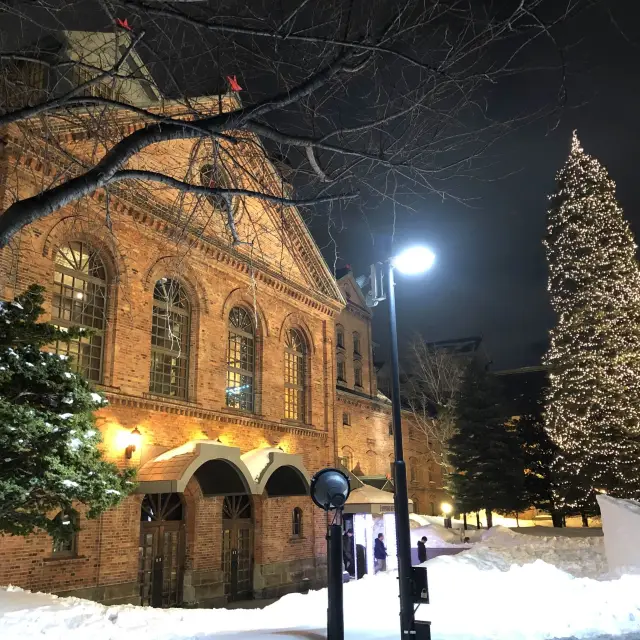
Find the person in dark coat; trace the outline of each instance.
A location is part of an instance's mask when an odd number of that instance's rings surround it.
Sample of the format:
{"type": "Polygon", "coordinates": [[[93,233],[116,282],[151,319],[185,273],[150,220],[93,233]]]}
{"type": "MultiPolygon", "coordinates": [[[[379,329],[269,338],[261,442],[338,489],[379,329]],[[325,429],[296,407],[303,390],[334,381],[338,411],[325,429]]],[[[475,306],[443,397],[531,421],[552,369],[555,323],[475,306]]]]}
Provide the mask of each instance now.
{"type": "Polygon", "coordinates": [[[353,529],[348,529],[343,536],[343,558],[345,569],[351,576],[355,576],[354,553],[354,548],[353,529]]]}
{"type": "Polygon", "coordinates": [[[421,540],[419,540],[417,546],[419,563],[424,563],[427,559],[427,554],[426,547],[427,537],[423,536],[421,540]]]}
{"type": "Polygon", "coordinates": [[[379,571],[386,571],[386,564],[387,552],[386,547],[384,544],[384,536],[381,532],[375,541],[374,546],[374,554],[375,574],[379,571]]]}

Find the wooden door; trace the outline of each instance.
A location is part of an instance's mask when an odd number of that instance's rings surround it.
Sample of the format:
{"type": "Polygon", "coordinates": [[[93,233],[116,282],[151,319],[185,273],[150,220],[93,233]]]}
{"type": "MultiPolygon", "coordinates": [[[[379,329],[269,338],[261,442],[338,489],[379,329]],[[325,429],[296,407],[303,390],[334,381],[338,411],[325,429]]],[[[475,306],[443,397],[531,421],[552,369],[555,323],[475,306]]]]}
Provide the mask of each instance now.
{"type": "Polygon", "coordinates": [[[224,575],[224,592],[229,601],[248,599],[252,597],[253,593],[252,577],[253,571],[253,551],[254,529],[249,496],[228,496],[224,498],[223,509],[222,568],[224,575]]]}
{"type": "Polygon", "coordinates": [[[145,496],[142,505],[139,556],[139,580],[141,605],[165,608],[180,605],[182,601],[182,592],[184,572],[184,540],[185,524],[183,520],[182,502],[177,494],[157,494],[145,496]]]}

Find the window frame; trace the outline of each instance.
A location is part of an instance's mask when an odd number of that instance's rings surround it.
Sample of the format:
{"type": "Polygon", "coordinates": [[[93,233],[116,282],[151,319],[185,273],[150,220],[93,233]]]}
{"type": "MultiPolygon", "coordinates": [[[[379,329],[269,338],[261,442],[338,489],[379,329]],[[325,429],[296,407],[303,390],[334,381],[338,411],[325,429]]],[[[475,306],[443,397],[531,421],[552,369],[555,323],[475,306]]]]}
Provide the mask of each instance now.
{"type": "Polygon", "coordinates": [[[351,472],[354,467],[354,458],[353,451],[349,448],[343,447],[341,452],[342,454],[340,457],[341,464],[343,464],[344,468],[351,472]],[[347,461],[345,465],[343,461],[347,461]]]}
{"type": "MultiPolygon", "coordinates": [[[[93,332],[93,336],[81,336],[66,342],[56,341],[54,347],[57,354],[72,356],[72,368],[92,382],[103,385],[105,373],[105,345],[107,338],[107,331],[110,297],[109,271],[104,260],[90,242],[79,240],[71,240],[57,248],[53,261],[54,265],[51,322],[64,331],[72,327],[84,328],[93,332]],[[80,314],[81,321],[74,321],[75,301],[82,300],[77,294],[86,295],[86,291],[92,286],[95,290],[92,307],[97,308],[95,301],[101,297],[101,308],[102,314],[101,327],[96,327],[88,322],[83,322],[85,314],[84,308],[80,314]],[[92,352],[95,338],[100,338],[98,367],[82,367],[80,354],[84,351],[82,347],[88,347],[92,352]],[[98,261],[97,270],[102,272],[102,277],[91,274],[91,260],[98,261]],[[64,318],[65,303],[70,301],[71,305],[69,309],[69,319],[64,318]],[[71,351],[72,344],[78,345],[75,356],[71,351]],[[64,248],[70,250],[70,257],[65,256],[64,248]],[[70,284],[65,283],[65,277],[73,279],[70,284]],[[72,296],[65,295],[65,290],[71,291],[72,296]],[[87,271],[82,270],[82,265],[86,263],[87,271]],[[76,251],[79,251],[79,263],[76,257],[76,251]],[[72,259],[76,264],[77,268],[72,267],[72,259]],[[82,283],[81,288],[77,286],[78,281],[82,283]],[[91,375],[92,370],[97,375],[91,375]]],[[[95,320],[99,317],[93,314],[90,319],[95,320]]],[[[93,358],[90,354],[89,361],[93,358]]]]}
{"type": "Polygon", "coordinates": [[[341,325],[336,325],[336,348],[340,350],[345,350],[345,336],[344,327],[341,325]]]}
{"type": "Polygon", "coordinates": [[[358,357],[362,357],[361,346],[361,340],[359,332],[354,331],[352,335],[353,345],[353,355],[358,357]]]}
{"type": "MultiPolygon", "coordinates": [[[[57,559],[72,558],[78,557],[78,531],[76,530],[69,539],[52,539],[52,543],[51,558],[57,559]],[[56,546],[62,543],[66,545],[68,543],[70,544],[70,548],[57,549],[56,546]]],[[[78,514],[72,511],[62,510],[54,518],[68,518],[71,524],[75,521],[76,528],[78,523],[78,514]]]]}
{"type": "Polygon", "coordinates": [[[351,416],[350,412],[343,411],[342,414],[342,422],[343,426],[351,426],[351,416]]]}
{"type": "Polygon", "coordinates": [[[291,532],[292,538],[303,538],[304,528],[304,513],[301,507],[296,506],[292,511],[292,527],[291,532]]]}
{"type": "MultiPolygon", "coordinates": [[[[153,291],[150,363],[149,374],[149,393],[155,395],[179,400],[188,401],[190,394],[189,386],[190,378],[191,343],[193,320],[193,306],[187,289],[179,279],[164,277],[156,280],[153,291]],[[175,315],[183,319],[181,326],[181,347],[177,350],[154,343],[154,338],[160,340],[163,336],[158,332],[154,333],[154,328],[162,326],[155,321],[161,318],[173,324],[175,315]],[[169,393],[158,390],[156,375],[166,379],[167,374],[158,370],[155,356],[166,356],[177,361],[176,366],[181,382],[176,386],[182,393],[171,393],[171,389],[176,385],[172,382],[174,367],[173,361],[169,366],[169,393]],[[168,295],[166,301],[155,297],[159,283],[163,285],[163,290],[166,294],[168,283],[174,283],[179,287],[171,296],[170,305],[168,295]],[[174,302],[181,298],[185,301],[186,308],[182,308],[174,302]],[[165,315],[161,315],[162,307],[166,310],[165,315]]],[[[163,388],[167,385],[162,381],[159,386],[163,388]]]]}
{"type": "Polygon", "coordinates": [[[307,418],[307,390],[308,350],[302,332],[295,328],[290,328],[287,332],[285,340],[284,359],[284,403],[284,419],[306,424],[307,418]],[[290,373],[295,369],[299,383],[291,382],[290,373]],[[295,400],[293,404],[295,411],[290,411],[291,404],[290,397],[295,400]],[[297,345],[292,344],[297,341],[297,345]]]}
{"type": "Polygon", "coordinates": [[[345,361],[343,357],[339,356],[336,361],[336,378],[337,382],[347,383],[346,374],[346,365],[345,361]],[[340,374],[342,370],[342,375],[340,374]]]}
{"type": "Polygon", "coordinates": [[[359,362],[354,362],[354,387],[358,387],[362,389],[363,387],[363,378],[362,367],[359,362]]]}
{"type": "Polygon", "coordinates": [[[257,338],[257,328],[250,312],[244,306],[238,305],[231,308],[227,317],[227,346],[226,369],[225,398],[225,405],[228,409],[252,413],[256,413],[257,352],[256,348],[257,338]],[[238,376],[241,383],[245,377],[249,379],[251,387],[249,393],[243,392],[235,397],[242,398],[236,403],[230,403],[231,395],[228,390],[239,386],[230,386],[230,376],[238,376]],[[251,369],[244,369],[233,364],[231,359],[232,345],[239,345],[232,350],[239,354],[233,362],[242,362],[243,344],[245,348],[250,340],[250,348],[246,352],[247,356],[251,361],[251,369]],[[234,311],[246,318],[251,328],[251,332],[247,331],[240,326],[240,321],[236,326],[233,322],[232,317],[234,311]]]}

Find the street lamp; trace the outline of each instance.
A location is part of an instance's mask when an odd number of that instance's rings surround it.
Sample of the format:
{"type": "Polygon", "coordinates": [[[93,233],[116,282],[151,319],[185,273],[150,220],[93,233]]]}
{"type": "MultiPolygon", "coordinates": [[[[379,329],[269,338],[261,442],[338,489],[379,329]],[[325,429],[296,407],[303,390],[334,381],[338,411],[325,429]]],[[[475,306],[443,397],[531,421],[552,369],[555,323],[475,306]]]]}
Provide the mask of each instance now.
{"type": "Polygon", "coordinates": [[[435,260],[434,252],[423,246],[413,246],[388,259],[385,264],[377,263],[371,266],[370,289],[367,295],[367,306],[376,306],[380,301],[388,299],[389,309],[391,353],[391,367],[392,419],[394,443],[394,464],[395,486],[394,503],[398,560],[401,638],[409,640],[431,640],[429,623],[420,623],[416,627],[414,604],[425,600],[425,594],[421,598],[417,591],[428,594],[426,586],[426,570],[421,574],[424,584],[418,585],[412,574],[410,529],[406,465],[403,456],[403,445],[401,425],[401,404],[399,374],[399,357],[398,353],[394,274],[395,269],[407,275],[416,275],[426,272],[433,264],[435,260]]]}

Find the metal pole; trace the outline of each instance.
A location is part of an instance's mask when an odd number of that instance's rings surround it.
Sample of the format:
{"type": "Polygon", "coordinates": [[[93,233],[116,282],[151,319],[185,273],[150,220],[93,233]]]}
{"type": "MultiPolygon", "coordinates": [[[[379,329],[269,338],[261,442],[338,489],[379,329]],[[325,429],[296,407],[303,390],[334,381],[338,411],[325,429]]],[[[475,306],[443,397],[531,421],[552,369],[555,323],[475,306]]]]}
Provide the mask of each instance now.
{"type": "Polygon", "coordinates": [[[398,558],[401,638],[413,638],[415,634],[415,622],[412,592],[412,576],[410,531],[406,467],[403,457],[403,445],[401,425],[401,404],[399,378],[399,364],[393,268],[390,259],[387,263],[387,294],[389,306],[390,333],[391,347],[391,369],[392,415],[395,461],[394,467],[395,483],[395,494],[394,498],[395,508],[396,539],[398,558]]]}
{"type": "Polygon", "coordinates": [[[342,526],[334,522],[328,529],[328,599],[327,622],[328,640],[344,640],[343,590],[343,571],[342,526]]]}

